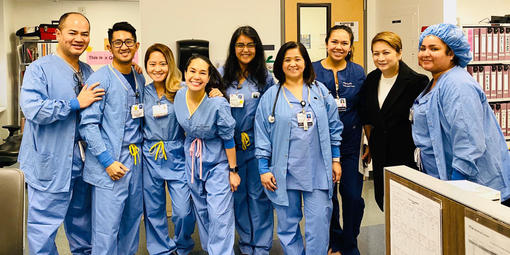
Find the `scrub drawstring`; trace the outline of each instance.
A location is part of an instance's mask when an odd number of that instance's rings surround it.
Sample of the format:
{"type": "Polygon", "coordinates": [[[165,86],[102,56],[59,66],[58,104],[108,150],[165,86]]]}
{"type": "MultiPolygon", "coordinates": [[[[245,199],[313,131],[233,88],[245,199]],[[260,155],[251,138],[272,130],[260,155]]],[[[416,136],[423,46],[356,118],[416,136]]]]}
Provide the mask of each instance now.
{"type": "Polygon", "coordinates": [[[195,138],[192,142],[190,148],[189,153],[190,151],[190,156],[192,157],[191,176],[191,183],[195,182],[194,181],[194,169],[195,157],[199,157],[200,159],[199,174],[199,178],[202,179],[202,149],[203,143],[201,139],[199,138],[195,138]]]}
{"type": "Polygon", "coordinates": [[[134,165],[137,165],[137,161],[138,157],[139,149],[135,144],[130,144],[129,147],[129,151],[131,156],[133,156],[134,160],[134,165]]]}
{"type": "Polygon", "coordinates": [[[167,158],[165,150],[163,141],[160,141],[156,143],[149,149],[150,156],[151,155],[155,154],[155,158],[153,159],[157,160],[159,155],[159,158],[165,158],[163,159],[167,160],[167,158]],[[155,152],[154,150],[155,148],[155,152]]]}
{"type": "Polygon", "coordinates": [[[246,132],[242,132],[241,135],[242,149],[245,150],[251,145],[249,136],[248,135],[246,132]]]}
{"type": "Polygon", "coordinates": [[[421,155],[421,150],[419,148],[415,148],[414,154],[414,158],[419,170],[422,172],[426,172],[424,170],[423,164],[422,166],[421,155]]]}

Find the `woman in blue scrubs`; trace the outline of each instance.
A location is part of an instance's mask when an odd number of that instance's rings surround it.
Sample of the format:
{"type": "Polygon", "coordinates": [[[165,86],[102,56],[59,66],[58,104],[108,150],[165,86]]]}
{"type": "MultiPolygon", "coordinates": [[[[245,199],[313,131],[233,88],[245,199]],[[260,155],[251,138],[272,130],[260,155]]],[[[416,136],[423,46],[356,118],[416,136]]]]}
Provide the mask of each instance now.
{"type": "Polygon", "coordinates": [[[191,190],[191,194],[198,224],[202,248],[212,255],[234,254],[233,250],[234,242],[234,230],[233,193],[239,185],[240,179],[237,173],[236,156],[234,137],[235,122],[230,112],[229,102],[223,97],[210,98],[206,95],[214,88],[223,88],[220,74],[206,57],[199,55],[194,55],[187,62],[185,75],[186,87],[179,90],[176,95],[174,104],[177,121],[184,130],[186,135],[184,146],[184,151],[186,156],[185,165],[187,180],[191,190]]]}
{"type": "Polygon", "coordinates": [[[163,44],[155,44],[147,49],[145,56],[145,66],[147,73],[153,81],[145,87],[144,107],[145,111],[143,131],[144,140],[143,149],[143,166],[144,216],[147,244],[147,248],[150,254],[172,254],[177,251],[181,254],[187,254],[192,250],[194,243],[191,237],[194,230],[195,222],[190,198],[191,194],[185,175],[184,132],[177,122],[173,103],[176,92],[181,88],[181,74],[176,65],[171,50],[163,44]],[[171,197],[172,207],[172,221],[174,225],[175,238],[171,239],[168,234],[168,224],[166,212],[166,202],[165,181],[171,197]]]}
{"type": "Polygon", "coordinates": [[[342,255],[359,254],[357,243],[357,237],[359,233],[365,205],[362,197],[363,177],[359,170],[359,162],[362,127],[358,110],[360,92],[365,79],[365,73],[363,67],[351,61],[353,54],[353,34],[351,29],[344,25],[335,25],[329,29],[325,39],[328,54],[327,58],[314,62],[313,67],[317,75],[316,79],[325,85],[334,97],[340,118],[344,126],[341,149],[342,153],[341,162],[343,171],[339,186],[335,184],[333,199],[333,210],[330,228],[330,241],[329,246],[333,254],[340,251],[342,255]],[[342,200],[343,230],[339,221],[340,215],[339,204],[336,191],[338,187],[342,200]]]}
{"type": "Polygon", "coordinates": [[[227,96],[230,100],[231,113],[236,122],[235,135],[236,153],[241,183],[234,195],[234,206],[236,227],[239,237],[239,245],[241,254],[269,254],[272,245],[273,233],[273,209],[271,203],[263,191],[258,172],[258,163],[255,157],[254,134],[254,119],[260,97],[266,89],[274,84],[274,80],[266,67],[262,43],[256,30],[249,26],[243,26],[235,30],[231,39],[226,63],[219,71],[223,76],[223,81],[226,86],[227,96]],[[237,99],[242,98],[242,102],[237,99]]]}
{"type": "Polygon", "coordinates": [[[465,179],[500,191],[502,204],[510,206],[510,154],[497,120],[488,103],[486,96],[478,84],[464,68],[471,59],[470,46],[461,29],[451,24],[437,24],[427,28],[420,36],[418,59],[420,66],[431,73],[433,79],[415,101],[411,111],[412,127],[412,135],[418,151],[414,154],[419,155],[418,166],[429,175],[444,180],[452,180],[465,179]]]}
{"type": "Polygon", "coordinates": [[[257,110],[255,122],[256,150],[255,154],[259,161],[259,171],[262,184],[277,213],[278,223],[278,235],[285,254],[319,254],[324,255],[328,253],[329,233],[325,229],[329,228],[332,209],[331,199],[333,192],[333,183],[339,181],[341,176],[340,155],[341,134],[343,126],[339,119],[335,102],[328,90],[322,83],[314,81],[315,75],[309,56],[304,46],[297,42],[287,42],[279,50],[274,65],[274,72],[279,84],[269,88],[262,97],[257,110]],[[305,217],[305,243],[302,237],[299,224],[303,216],[302,203],[305,217]]]}

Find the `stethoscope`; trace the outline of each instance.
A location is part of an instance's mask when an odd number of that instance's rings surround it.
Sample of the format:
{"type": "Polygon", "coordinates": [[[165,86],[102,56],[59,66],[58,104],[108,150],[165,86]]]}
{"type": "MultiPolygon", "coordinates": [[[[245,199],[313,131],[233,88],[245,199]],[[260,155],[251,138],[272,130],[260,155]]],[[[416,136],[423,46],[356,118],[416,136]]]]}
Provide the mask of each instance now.
{"type": "MultiPolygon", "coordinates": [[[[273,104],[272,111],[271,115],[268,116],[268,120],[271,124],[275,122],[275,110],[276,106],[279,96],[281,89],[283,85],[279,85],[279,87],[277,91],[276,97],[273,104]]],[[[306,103],[303,99],[300,103],[302,107],[305,107],[306,105],[306,103]]],[[[316,81],[314,81],[314,84],[316,84],[316,81]]],[[[310,93],[309,91],[309,95],[310,97],[310,93]]]]}

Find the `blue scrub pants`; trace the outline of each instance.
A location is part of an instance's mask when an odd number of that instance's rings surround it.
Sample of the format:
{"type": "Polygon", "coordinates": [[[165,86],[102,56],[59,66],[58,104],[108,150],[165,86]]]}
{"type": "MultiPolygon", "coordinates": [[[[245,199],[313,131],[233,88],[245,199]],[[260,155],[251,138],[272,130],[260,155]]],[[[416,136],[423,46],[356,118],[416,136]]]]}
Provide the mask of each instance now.
{"type": "MultiPolygon", "coordinates": [[[[201,244],[203,249],[207,251],[209,255],[234,255],[233,249],[235,236],[235,230],[233,200],[233,195],[230,189],[228,164],[225,162],[217,164],[214,168],[208,170],[204,169],[204,174],[201,181],[198,177],[198,171],[195,171],[194,183],[188,182],[190,188],[197,220],[201,244]]],[[[191,180],[190,171],[188,173],[188,180],[191,180]]]]}
{"type": "Polygon", "coordinates": [[[116,255],[125,254],[131,255],[136,254],[138,248],[140,223],[143,210],[142,179],[142,163],[138,161],[135,167],[133,157],[129,155],[128,147],[123,147],[121,153],[120,160],[129,170],[121,179],[114,182],[113,189],[110,189],[93,186],[92,191],[92,220],[93,224],[92,229],[92,254],[116,255]]]}
{"type": "Polygon", "coordinates": [[[264,191],[260,180],[260,176],[258,170],[258,160],[253,156],[254,150],[248,151],[237,150],[237,156],[239,164],[239,174],[241,182],[236,192],[234,192],[234,209],[235,213],[236,229],[239,236],[239,246],[242,254],[268,255],[272,246],[273,232],[273,210],[271,202],[267,197],[264,191]],[[243,160],[251,155],[253,157],[247,161],[243,160]]]}
{"type": "MultiPolygon", "coordinates": [[[[189,187],[185,180],[166,180],[153,175],[150,169],[144,167],[143,175],[144,219],[146,232],[147,248],[150,254],[169,254],[177,249],[179,254],[188,254],[194,248],[194,242],[191,237],[195,226],[195,219],[192,208],[191,196],[189,187]],[[166,201],[165,180],[171,197],[172,209],[172,221],[174,224],[174,232],[175,236],[172,240],[169,236],[168,223],[166,212],[166,201]]],[[[166,171],[172,171],[170,168],[166,171]]]]}
{"type": "Polygon", "coordinates": [[[58,254],[55,239],[59,227],[63,222],[67,238],[69,242],[70,249],[73,254],[90,254],[91,250],[91,189],[89,184],[84,182],[81,175],[83,164],[80,158],[75,156],[73,160],[71,183],[69,192],[52,193],[38,190],[28,185],[28,197],[29,203],[28,207],[27,234],[30,254],[58,254]]]}
{"type": "Polygon", "coordinates": [[[359,153],[351,153],[353,154],[342,155],[341,159],[342,173],[340,185],[335,184],[333,198],[333,212],[331,220],[330,233],[330,247],[334,252],[339,251],[344,255],[360,255],[357,243],[357,237],[359,234],[365,206],[364,200],[361,196],[363,185],[363,176],[358,172],[359,164],[359,153]],[[343,230],[338,219],[340,218],[339,203],[336,191],[338,186],[342,201],[342,206],[343,230]]]}
{"type": "Polygon", "coordinates": [[[295,190],[287,190],[289,202],[289,206],[282,206],[273,204],[277,214],[278,223],[277,226],[278,235],[284,254],[301,255],[325,255],[328,253],[329,233],[325,230],[329,228],[332,210],[332,205],[328,190],[314,190],[310,192],[295,190]],[[305,250],[299,224],[303,215],[301,206],[303,201],[305,220],[305,232],[306,248],[305,250]]]}

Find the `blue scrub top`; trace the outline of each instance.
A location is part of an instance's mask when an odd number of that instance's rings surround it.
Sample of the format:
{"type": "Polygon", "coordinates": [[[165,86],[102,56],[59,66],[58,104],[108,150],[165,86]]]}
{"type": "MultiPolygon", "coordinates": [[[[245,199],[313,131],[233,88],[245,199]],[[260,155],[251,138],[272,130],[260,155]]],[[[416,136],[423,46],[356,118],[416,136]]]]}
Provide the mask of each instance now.
{"type": "MultiPolygon", "coordinates": [[[[472,76],[459,66],[456,66],[439,76],[435,86],[425,95],[420,95],[419,103],[413,105],[413,112],[418,112],[418,120],[413,123],[412,128],[413,138],[416,146],[427,153],[422,153],[422,161],[429,162],[435,161],[436,171],[427,168],[427,172],[432,171],[437,172],[442,180],[457,179],[455,172],[471,181],[500,191],[502,200],[510,199],[510,155],[503,135],[493,112],[488,103],[486,96],[472,76]],[[429,137],[424,139],[420,135],[426,134],[428,129],[429,137]],[[421,120],[423,111],[427,121],[421,120]],[[429,99],[420,105],[424,97],[429,99]],[[431,151],[434,155],[429,155],[431,151]]],[[[433,163],[424,166],[431,168],[433,163]]]]}
{"type": "MultiPolygon", "coordinates": [[[[235,133],[234,139],[238,150],[242,150],[242,146],[241,133],[245,132],[248,135],[250,143],[246,150],[249,151],[254,151],[254,122],[256,110],[260,99],[264,91],[265,91],[270,87],[275,84],[271,73],[268,70],[267,75],[266,83],[262,90],[259,89],[256,81],[255,81],[251,75],[240,84],[236,81],[227,85],[226,93],[228,98],[233,94],[243,94],[244,98],[244,107],[231,107],[231,113],[236,122],[235,133]]],[[[223,66],[217,70],[223,75],[224,71],[223,66]]],[[[249,160],[255,156],[252,152],[249,157],[244,160],[249,160]]]]}
{"type": "Polygon", "coordinates": [[[348,60],[347,63],[346,68],[337,72],[336,74],[338,78],[338,91],[336,90],[334,74],[332,70],[324,68],[321,63],[322,59],[312,63],[316,75],[316,79],[325,85],[332,94],[334,98],[345,98],[347,103],[347,108],[343,111],[339,111],[340,120],[344,125],[342,136],[341,150],[343,154],[358,153],[360,149],[361,137],[361,121],[358,112],[358,107],[361,89],[366,77],[364,69],[359,65],[348,60]]]}
{"type": "Polygon", "coordinates": [[[313,118],[313,125],[309,126],[307,131],[298,126],[297,114],[303,110],[299,100],[286,88],[282,89],[289,101],[291,107],[287,104],[290,109],[291,115],[291,123],[289,143],[289,153],[287,165],[287,189],[292,190],[298,190],[311,192],[315,189],[328,190],[328,183],[326,171],[320,145],[319,133],[317,128],[316,115],[308,101],[308,85],[303,86],[303,98],[307,103],[304,109],[305,113],[310,112],[313,118]]]}
{"type": "MultiPolygon", "coordinates": [[[[203,176],[206,176],[207,170],[221,163],[228,162],[225,151],[224,141],[232,140],[234,136],[235,121],[230,112],[230,105],[224,97],[217,97],[209,98],[206,94],[203,100],[191,117],[186,102],[186,95],[187,87],[182,87],[176,94],[174,102],[175,113],[178,123],[182,127],[186,134],[184,149],[186,157],[186,164],[190,166],[191,158],[189,153],[191,144],[196,138],[202,139],[203,145],[202,152],[203,176]]],[[[195,158],[195,165],[197,170],[199,165],[199,159],[195,158]]]]}
{"type": "Polygon", "coordinates": [[[147,167],[151,172],[151,174],[167,180],[175,180],[183,177],[185,162],[185,158],[183,145],[185,136],[184,131],[179,125],[177,121],[173,103],[168,100],[165,95],[159,98],[153,83],[145,86],[144,97],[144,104],[145,112],[143,130],[143,136],[144,140],[143,149],[144,158],[148,160],[147,164],[144,164],[144,168],[147,167]],[[155,150],[158,148],[154,148],[152,154],[149,151],[151,147],[162,140],[165,151],[167,156],[167,160],[161,157],[155,160],[155,150]],[[162,105],[167,104],[168,115],[160,117],[154,117],[152,107],[156,105],[162,105]]]}
{"type": "MultiPolygon", "coordinates": [[[[426,173],[437,178],[440,178],[437,170],[437,166],[435,162],[434,153],[432,146],[432,140],[430,132],[428,127],[427,120],[427,111],[430,106],[431,98],[431,93],[421,94],[415,101],[413,107],[413,125],[416,127],[422,127],[413,131],[413,140],[421,142],[418,147],[420,151],[422,166],[426,173]]],[[[429,84],[425,90],[426,92],[432,83],[429,83],[429,84]]]]}
{"type": "Polygon", "coordinates": [[[137,118],[133,119],[131,113],[131,106],[141,103],[140,96],[140,90],[143,89],[143,84],[137,84],[134,76],[134,72],[132,70],[129,74],[120,76],[119,77],[128,89],[127,104],[130,110],[126,112],[126,122],[124,130],[123,146],[128,146],[131,144],[140,144],[143,140],[141,129],[142,118],[137,118]],[[126,77],[131,77],[127,79],[126,77]],[[135,87],[136,91],[133,89],[135,87]]]}

